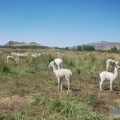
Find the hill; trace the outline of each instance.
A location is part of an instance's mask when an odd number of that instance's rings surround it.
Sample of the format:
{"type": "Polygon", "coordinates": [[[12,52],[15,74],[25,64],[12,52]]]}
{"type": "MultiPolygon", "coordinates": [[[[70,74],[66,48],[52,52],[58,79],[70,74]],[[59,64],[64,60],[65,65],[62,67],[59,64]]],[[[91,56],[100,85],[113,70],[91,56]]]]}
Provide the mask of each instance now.
{"type": "Polygon", "coordinates": [[[116,46],[119,50],[120,48],[120,42],[112,42],[102,41],[98,41],[100,42],[90,43],[84,45],[90,45],[95,47],[95,49],[99,50],[97,49],[101,50],[99,49],[103,50],[107,50],[111,49],[111,48],[116,46]]]}
{"type": "Polygon", "coordinates": [[[43,45],[33,42],[29,43],[23,42],[11,41],[10,41],[4,45],[2,46],[41,46],[43,45]]]}
{"type": "MultiPolygon", "coordinates": [[[[88,43],[84,45],[88,45],[95,46],[93,47],[97,50],[107,50],[111,49],[111,48],[116,46],[119,50],[120,48],[120,42],[113,42],[101,41],[97,41],[99,42],[89,43],[88,43]]],[[[35,42],[28,43],[24,42],[10,41],[9,42],[2,46],[44,46],[35,42]]],[[[71,47],[68,48],[71,49],[78,47],[76,46],[73,46],[71,47]]]]}

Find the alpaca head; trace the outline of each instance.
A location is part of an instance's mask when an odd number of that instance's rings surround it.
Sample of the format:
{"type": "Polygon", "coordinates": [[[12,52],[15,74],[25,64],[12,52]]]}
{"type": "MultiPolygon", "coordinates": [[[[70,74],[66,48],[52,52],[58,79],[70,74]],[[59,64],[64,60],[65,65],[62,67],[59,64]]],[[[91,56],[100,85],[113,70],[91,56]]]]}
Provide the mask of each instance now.
{"type": "Polygon", "coordinates": [[[116,65],[115,66],[119,72],[120,69],[120,66],[116,65]]]}
{"type": "Polygon", "coordinates": [[[117,62],[116,60],[115,65],[118,65],[118,61],[117,62]]]}
{"type": "Polygon", "coordinates": [[[55,61],[51,61],[49,64],[49,67],[54,67],[55,66],[56,68],[56,65],[55,61]]]}
{"type": "Polygon", "coordinates": [[[52,61],[49,63],[49,67],[52,67],[54,65],[54,61],[52,61]]]}

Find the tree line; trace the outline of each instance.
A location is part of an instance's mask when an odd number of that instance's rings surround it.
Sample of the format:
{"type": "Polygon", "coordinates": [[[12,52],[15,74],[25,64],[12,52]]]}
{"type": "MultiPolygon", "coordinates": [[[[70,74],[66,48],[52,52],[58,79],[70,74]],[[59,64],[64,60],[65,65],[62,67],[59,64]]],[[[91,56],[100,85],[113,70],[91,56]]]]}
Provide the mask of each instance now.
{"type": "MultiPolygon", "coordinates": [[[[92,51],[105,52],[118,53],[120,53],[120,49],[119,49],[115,46],[108,50],[103,50],[99,49],[101,50],[96,50],[94,46],[88,45],[79,45],[75,47],[74,46],[73,50],[80,51],[92,51]]],[[[68,50],[68,47],[65,48],[68,50]]]]}
{"type": "Polygon", "coordinates": [[[76,47],[76,50],[81,51],[94,51],[95,50],[94,46],[88,45],[81,45],[83,46],[79,45],[76,47]]]}
{"type": "MultiPolygon", "coordinates": [[[[120,49],[119,49],[115,46],[108,50],[96,50],[94,46],[88,45],[79,45],[77,46],[72,48],[72,50],[81,51],[93,51],[106,52],[119,53],[120,53],[120,49]]],[[[10,48],[15,49],[19,48],[24,49],[40,49],[38,48],[42,49],[46,48],[50,48],[51,47],[43,46],[0,46],[0,48],[10,48]]],[[[65,48],[61,48],[57,47],[54,49],[63,49],[68,50],[71,49],[67,47],[65,48]]]]}

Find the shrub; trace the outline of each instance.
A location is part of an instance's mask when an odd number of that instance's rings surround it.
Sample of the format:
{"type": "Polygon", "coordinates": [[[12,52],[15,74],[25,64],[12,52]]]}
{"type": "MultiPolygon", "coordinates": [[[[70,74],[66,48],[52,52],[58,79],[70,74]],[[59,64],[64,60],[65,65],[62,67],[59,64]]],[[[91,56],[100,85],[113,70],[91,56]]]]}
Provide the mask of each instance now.
{"type": "Polygon", "coordinates": [[[0,58],[0,72],[1,72],[5,73],[10,72],[10,68],[8,64],[2,59],[4,58],[0,58]]]}

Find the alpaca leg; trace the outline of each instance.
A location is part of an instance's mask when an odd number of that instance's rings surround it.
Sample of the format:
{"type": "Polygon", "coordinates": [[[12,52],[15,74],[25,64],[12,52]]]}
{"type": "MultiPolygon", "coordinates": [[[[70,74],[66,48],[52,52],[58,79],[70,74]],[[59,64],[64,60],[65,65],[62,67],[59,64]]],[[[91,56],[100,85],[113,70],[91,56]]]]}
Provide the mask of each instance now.
{"type": "Polygon", "coordinates": [[[68,92],[71,91],[71,78],[66,78],[67,83],[68,87],[68,92]]]}
{"type": "Polygon", "coordinates": [[[60,78],[58,78],[58,90],[60,90],[61,82],[60,78]]]}
{"type": "Polygon", "coordinates": [[[7,64],[9,61],[9,59],[7,59],[7,64]]]}
{"type": "Polygon", "coordinates": [[[100,83],[100,89],[102,92],[102,85],[104,80],[101,80],[100,83]]]}
{"type": "Polygon", "coordinates": [[[60,83],[61,85],[61,91],[63,88],[63,84],[62,79],[60,83]]]}
{"type": "Polygon", "coordinates": [[[112,81],[110,81],[110,90],[114,90],[112,88],[112,81]]]}

